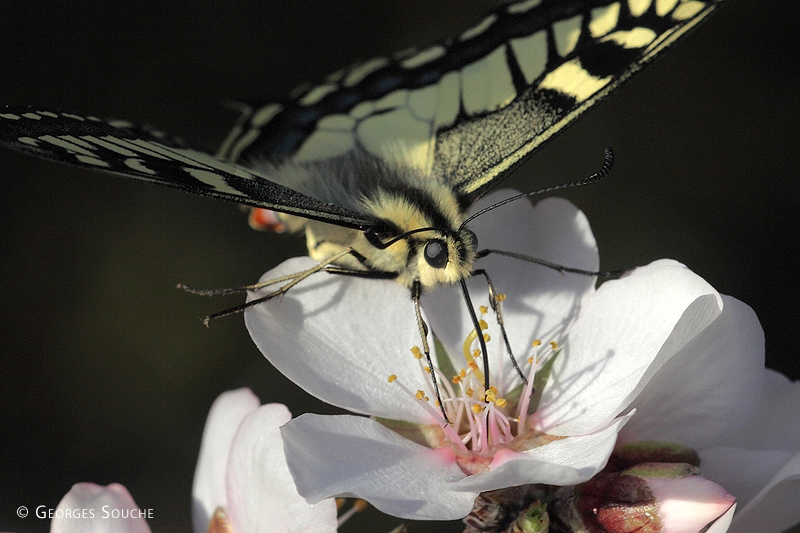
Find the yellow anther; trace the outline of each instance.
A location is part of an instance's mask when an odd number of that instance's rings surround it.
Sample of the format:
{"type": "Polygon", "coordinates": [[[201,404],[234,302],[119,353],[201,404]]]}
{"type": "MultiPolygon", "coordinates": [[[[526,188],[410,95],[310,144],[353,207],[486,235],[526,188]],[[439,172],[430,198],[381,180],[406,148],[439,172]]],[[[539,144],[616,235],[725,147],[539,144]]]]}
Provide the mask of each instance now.
{"type": "Polygon", "coordinates": [[[440,407],[441,404],[440,403],[438,399],[436,400],[435,400],[434,404],[436,407],[440,407]]]}
{"type": "Polygon", "coordinates": [[[489,391],[485,391],[484,396],[485,401],[488,402],[494,402],[495,398],[495,394],[490,389],[489,391]]]}
{"type": "Polygon", "coordinates": [[[533,357],[529,357],[527,360],[527,361],[529,364],[533,364],[534,360],[534,358],[533,357]]]}
{"type": "Polygon", "coordinates": [[[356,499],[353,504],[353,508],[358,512],[360,512],[368,508],[370,506],[369,505],[365,500],[361,499],[356,499]]]}
{"type": "Polygon", "coordinates": [[[465,369],[461,369],[460,373],[459,371],[459,375],[461,378],[465,378],[467,374],[466,370],[465,369]]]}
{"type": "Polygon", "coordinates": [[[490,391],[494,394],[497,394],[498,392],[497,388],[494,386],[490,386],[489,391],[490,391]]]}
{"type": "Polygon", "coordinates": [[[549,343],[552,348],[554,351],[558,349],[558,344],[556,341],[552,341],[549,343]]]}
{"type": "Polygon", "coordinates": [[[472,407],[472,411],[477,414],[479,414],[483,409],[483,407],[479,404],[474,404],[472,407]]]}
{"type": "Polygon", "coordinates": [[[490,335],[488,334],[484,334],[483,337],[485,342],[489,342],[491,339],[490,335]]]}
{"type": "Polygon", "coordinates": [[[426,399],[424,391],[420,390],[418,390],[415,395],[418,400],[428,400],[426,399]]]}
{"type": "Polygon", "coordinates": [[[479,322],[479,327],[480,325],[481,330],[486,330],[488,329],[488,325],[486,321],[483,319],[482,318],[479,322]]]}
{"type": "Polygon", "coordinates": [[[393,374],[388,377],[388,382],[391,383],[392,383],[397,380],[397,376],[394,374],[393,374]]]}
{"type": "Polygon", "coordinates": [[[455,375],[454,377],[453,375],[452,382],[454,384],[458,384],[462,381],[462,377],[459,375],[455,375]]]}
{"type": "Polygon", "coordinates": [[[468,363],[468,366],[471,370],[476,371],[478,370],[478,366],[476,362],[472,361],[468,363]]]}
{"type": "Polygon", "coordinates": [[[346,499],[344,498],[335,498],[335,500],[336,508],[339,509],[343,506],[346,501],[346,499]]]}
{"type": "Polygon", "coordinates": [[[507,401],[503,398],[497,398],[494,403],[495,403],[495,405],[501,408],[505,407],[507,405],[507,401]]]}
{"type": "Polygon", "coordinates": [[[542,343],[541,340],[540,340],[537,339],[532,342],[532,346],[535,347],[541,346],[542,343]]]}
{"type": "Polygon", "coordinates": [[[488,312],[488,307],[483,305],[479,307],[479,310],[481,314],[487,314],[488,312]]]}
{"type": "Polygon", "coordinates": [[[425,366],[427,367],[424,367],[424,371],[430,374],[431,372],[431,368],[429,366],[425,366]]]}
{"type": "Polygon", "coordinates": [[[467,388],[469,389],[466,389],[465,393],[468,397],[472,397],[474,393],[474,390],[471,388],[467,388]]]}
{"type": "Polygon", "coordinates": [[[506,298],[506,294],[502,293],[498,293],[496,299],[499,302],[503,302],[506,298]]]}
{"type": "Polygon", "coordinates": [[[419,347],[415,346],[411,348],[411,352],[412,354],[416,359],[420,359],[424,356],[423,355],[419,347]]]}
{"type": "Polygon", "coordinates": [[[472,356],[474,358],[479,358],[481,353],[479,349],[475,349],[474,351],[473,349],[472,356]]]}

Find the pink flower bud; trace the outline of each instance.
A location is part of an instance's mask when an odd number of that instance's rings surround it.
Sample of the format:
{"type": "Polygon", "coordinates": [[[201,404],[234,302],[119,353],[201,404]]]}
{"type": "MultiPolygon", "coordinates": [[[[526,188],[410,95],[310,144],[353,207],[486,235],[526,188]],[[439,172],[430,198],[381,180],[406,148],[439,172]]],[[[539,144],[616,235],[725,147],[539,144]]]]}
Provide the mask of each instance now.
{"type": "Polygon", "coordinates": [[[696,533],[722,516],[734,505],[735,499],[720,486],[699,476],[695,467],[684,463],[644,463],[620,472],[599,474],[589,481],[575,487],[565,487],[559,490],[554,504],[556,519],[572,530],[596,533],[696,533]]]}

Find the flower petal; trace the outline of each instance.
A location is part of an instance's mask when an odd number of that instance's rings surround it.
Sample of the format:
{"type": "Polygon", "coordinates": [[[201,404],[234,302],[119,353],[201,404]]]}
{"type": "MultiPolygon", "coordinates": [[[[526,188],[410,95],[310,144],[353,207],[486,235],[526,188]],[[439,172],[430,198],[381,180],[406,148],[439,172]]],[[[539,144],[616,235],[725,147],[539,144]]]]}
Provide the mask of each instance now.
{"type": "Polygon", "coordinates": [[[682,265],[673,261],[662,260],[636,270],[621,279],[604,283],[587,303],[571,330],[564,352],[556,359],[550,380],[544,390],[538,413],[538,429],[554,435],[586,434],[607,423],[628,406],[662,365],[717,317],[721,313],[722,300],[711,286],[682,265]]]}
{"type": "MultiPolygon", "coordinates": [[[[530,356],[532,341],[536,339],[561,341],[564,329],[576,315],[581,301],[594,291],[595,277],[575,274],[563,274],[551,268],[500,255],[491,255],[477,261],[474,267],[486,270],[498,292],[507,296],[502,309],[507,333],[517,361],[523,361],[530,356]]],[[[481,216],[471,224],[478,237],[481,247],[518,253],[564,266],[596,271],[599,263],[596,243],[583,213],[567,201],[559,198],[549,198],[532,207],[527,200],[516,201],[481,216]]],[[[463,365],[461,346],[468,333],[473,329],[460,289],[456,287],[441,287],[423,296],[423,304],[435,332],[457,364],[463,365]]],[[[491,368],[494,374],[519,382],[509,357],[499,345],[501,336],[494,317],[487,317],[489,335],[496,340],[498,358],[491,368]]],[[[469,285],[473,306],[489,305],[486,281],[480,276],[474,276],[469,285]]],[[[499,191],[482,200],[480,207],[510,196],[514,191],[499,191]]],[[[499,382],[501,390],[509,385],[499,382]]]]}
{"type": "MultiPolygon", "coordinates": [[[[391,280],[362,279],[353,277],[318,273],[303,281],[283,296],[248,309],[245,315],[245,322],[253,340],[271,363],[286,376],[308,392],[326,402],[358,413],[422,423],[430,422],[430,417],[424,410],[415,406],[400,388],[387,382],[388,376],[395,373],[410,390],[426,389],[423,373],[409,350],[420,342],[415,313],[406,288],[391,280]]],[[[263,276],[263,281],[307,270],[318,263],[308,257],[290,259],[263,276]]],[[[248,301],[265,293],[248,295],[248,301]]]]}
{"type": "Polygon", "coordinates": [[[627,415],[616,420],[606,428],[590,435],[566,437],[523,452],[517,452],[510,450],[500,450],[496,452],[489,471],[471,476],[452,485],[453,490],[467,490],[481,492],[512,486],[536,483],[558,485],[572,485],[585,482],[604,468],[615,445],[617,433],[631,415],[627,415]]]}
{"type": "Polygon", "coordinates": [[[381,511],[401,518],[427,520],[448,520],[461,518],[470,512],[477,492],[451,491],[452,482],[464,479],[465,475],[456,464],[454,454],[450,448],[434,450],[415,443],[402,437],[371,419],[346,415],[340,416],[324,416],[305,414],[287,423],[282,429],[288,463],[300,493],[311,502],[334,496],[351,496],[365,499],[381,511]]]}
{"type": "Polygon", "coordinates": [[[728,531],[734,516],[734,513],[737,507],[737,504],[734,504],[705,531],[705,533],[724,533],[728,531]]]}
{"type": "Polygon", "coordinates": [[[743,427],[721,440],[725,445],[700,450],[701,464],[704,476],[722,485],[737,497],[742,512],[752,512],[751,501],[766,495],[765,488],[781,482],[783,477],[794,475],[786,470],[800,450],[800,429],[797,423],[797,414],[800,410],[800,382],[792,382],[780,373],[766,369],[762,373],[765,379],[763,392],[756,415],[743,427]]]}
{"type": "Polygon", "coordinates": [[[695,475],[681,478],[653,478],[647,479],[647,484],[655,496],[658,508],[658,513],[664,533],[677,533],[702,531],[703,527],[723,516],[735,503],[735,498],[728,493],[724,488],[704,478],[695,475]]]}
{"type": "Polygon", "coordinates": [[[701,460],[700,466],[703,476],[723,486],[737,498],[740,508],[750,502],[791,459],[793,454],[785,451],[771,450],[750,450],[725,446],[706,448],[698,452],[701,460]]]}
{"type": "Polygon", "coordinates": [[[194,531],[198,533],[206,533],[212,515],[218,506],[227,507],[225,480],[231,443],[241,421],[250,413],[256,410],[260,405],[259,399],[247,388],[222,393],[214,402],[209,412],[203,434],[198,462],[195,471],[192,494],[193,500],[192,510],[194,531]]]}
{"type": "Polygon", "coordinates": [[[726,444],[751,449],[767,449],[788,451],[793,453],[800,450],[800,423],[798,423],[798,413],[800,413],[800,381],[792,381],[780,373],[770,369],[764,369],[764,386],[757,413],[749,420],[748,424],[726,439],[726,444]]]}
{"type": "Polygon", "coordinates": [[[731,297],[723,296],[724,307],[720,316],[711,324],[692,339],[660,369],[632,404],[638,412],[619,437],[623,441],[656,440],[680,443],[695,448],[703,448],[720,441],[721,437],[745,423],[755,414],[764,378],[764,335],[756,315],[750,307],[731,297]]]}
{"type": "Polygon", "coordinates": [[[50,533],[151,533],[144,518],[140,516],[140,510],[130,494],[124,486],[114,483],[104,487],[91,483],[79,483],[74,485],[57,506],[54,518],[51,523],[50,533]]]}
{"type": "Polygon", "coordinates": [[[800,452],[798,452],[773,478],[762,491],[736,514],[730,532],[742,533],[757,531],[767,533],[778,533],[800,522],[800,506],[798,506],[798,494],[800,494],[800,452]]]}
{"type": "Polygon", "coordinates": [[[234,531],[254,533],[295,532],[335,532],[337,525],[337,512],[333,499],[310,505],[298,494],[286,463],[279,426],[290,420],[291,415],[286,407],[280,404],[266,404],[244,418],[232,442],[227,481],[228,514],[234,531]]]}

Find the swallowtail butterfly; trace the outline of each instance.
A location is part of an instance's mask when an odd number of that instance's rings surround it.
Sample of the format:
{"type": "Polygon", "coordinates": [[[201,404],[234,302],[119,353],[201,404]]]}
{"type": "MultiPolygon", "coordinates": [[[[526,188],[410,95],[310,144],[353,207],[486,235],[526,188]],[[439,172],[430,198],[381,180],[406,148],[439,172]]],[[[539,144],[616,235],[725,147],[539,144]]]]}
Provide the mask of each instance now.
{"type": "Polygon", "coordinates": [[[276,212],[281,223],[306,232],[311,256],[320,262],[320,269],[393,279],[410,288],[416,303],[422,290],[441,284],[460,284],[467,296],[465,280],[476,271],[474,263],[483,254],[467,224],[467,210],[542,145],[711,13],[722,0],[521,0],[503,4],[455,37],[423,48],[359,63],[334,74],[319,84],[300,87],[287,99],[248,110],[234,127],[216,157],[184,147],[164,136],[126,122],[107,122],[95,117],[37,107],[6,107],[0,110],[0,144],[48,159],[151,182],[276,212]]]}

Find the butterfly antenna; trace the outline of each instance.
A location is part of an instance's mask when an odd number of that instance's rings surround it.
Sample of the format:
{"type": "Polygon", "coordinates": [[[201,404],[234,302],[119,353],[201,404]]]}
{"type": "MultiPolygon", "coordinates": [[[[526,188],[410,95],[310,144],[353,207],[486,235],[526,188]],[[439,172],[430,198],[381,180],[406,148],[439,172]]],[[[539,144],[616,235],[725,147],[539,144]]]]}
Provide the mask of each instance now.
{"type": "Polygon", "coordinates": [[[459,229],[463,229],[469,222],[482,215],[490,211],[513,201],[528,197],[551,192],[558,190],[591,184],[599,181],[605,177],[610,171],[614,163],[614,154],[611,147],[606,147],[604,162],[600,170],[588,177],[581,180],[549,187],[527,193],[523,193],[506,199],[491,205],[469,216],[461,225],[459,229]]]}

